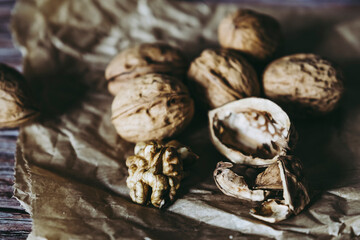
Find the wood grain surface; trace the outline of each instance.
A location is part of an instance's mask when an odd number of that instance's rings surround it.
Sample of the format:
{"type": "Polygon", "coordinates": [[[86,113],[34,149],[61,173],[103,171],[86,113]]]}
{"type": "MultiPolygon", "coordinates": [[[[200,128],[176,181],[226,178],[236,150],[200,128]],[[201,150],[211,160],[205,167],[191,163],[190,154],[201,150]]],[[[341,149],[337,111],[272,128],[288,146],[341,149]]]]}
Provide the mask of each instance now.
{"type": "MultiPolygon", "coordinates": [[[[14,172],[14,155],[18,133],[18,129],[2,129],[0,132],[0,239],[14,240],[17,239],[26,239],[31,230],[32,223],[30,215],[22,208],[17,200],[13,196],[14,172]]],[[[11,10],[14,6],[15,0],[0,0],[0,62],[5,63],[18,69],[21,70],[21,54],[14,46],[11,37],[9,27],[11,10]]]]}

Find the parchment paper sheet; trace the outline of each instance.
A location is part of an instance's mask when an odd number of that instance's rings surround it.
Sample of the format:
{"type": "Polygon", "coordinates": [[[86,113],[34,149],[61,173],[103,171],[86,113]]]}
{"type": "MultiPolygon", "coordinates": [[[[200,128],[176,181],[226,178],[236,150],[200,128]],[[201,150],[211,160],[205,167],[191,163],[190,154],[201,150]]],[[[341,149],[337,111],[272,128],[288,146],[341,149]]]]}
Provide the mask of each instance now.
{"type": "Polygon", "coordinates": [[[34,228],[28,239],[198,239],[297,238],[306,239],[321,238],[347,239],[360,237],[360,98],[360,7],[322,7],[316,8],[249,5],[213,5],[154,0],[125,1],[71,0],[19,0],[13,13],[12,24],[13,35],[24,56],[24,71],[45,114],[42,120],[21,129],[17,149],[15,195],[32,215],[34,228]],[[110,122],[110,108],[112,97],[107,92],[103,74],[106,64],[121,49],[132,44],[143,42],[165,41],[183,48],[190,60],[207,47],[218,47],[216,29],[221,18],[238,7],[248,7],[272,15],[280,21],[284,34],[284,45],[280,55],[298,52],[314,52],[334,60],[344,69],[347,91],[339,109],[331,115],[315,120],[294,120],[300,137],[296,153],[302,160],[314,196],[310,206],[299,215],[277,224],[268,224],[255,220],[248,214],[251,204],[222,194],[213,183],[212,174],[216,162],[224,159],[213,147],[209,141],[206,116],[199,114],[189,128],[179,137],[180,141],[190,146],[201,156],[190,177],[184,183],[178,199],[172,206],[162,211],[132,203],[126,185],[127,170],[124,163],[126,156],[132,153],[133,145],[120,140],[110,122]]]}

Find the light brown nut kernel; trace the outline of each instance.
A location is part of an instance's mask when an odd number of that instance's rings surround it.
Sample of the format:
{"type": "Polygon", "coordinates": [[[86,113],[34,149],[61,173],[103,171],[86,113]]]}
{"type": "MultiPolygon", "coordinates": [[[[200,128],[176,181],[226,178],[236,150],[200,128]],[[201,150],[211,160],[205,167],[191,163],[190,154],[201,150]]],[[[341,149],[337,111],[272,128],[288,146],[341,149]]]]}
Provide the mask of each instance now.
{"type": "Polygon", "coordinates": [[[148,141],[146,140],[156,139],[160,140],[174,135],[182,131],[190,122],[194,113],[194,105],[186,87],[181,81],[168,75],[154,74],[147,74],[129,81],[119,91],[112,104],[112,122],[119,135],[126,140],[131,142],[148,141]]]}
{"type": "Polygon", "coordinates": [[[267,97],[278,103],[292,113],[303,116],[307,114],[314,115],[324,114],[332,111],[337,105],[343,94],[344,90],[343,79],[341,74],[337,68],[331,63],[314,54],[294,54],[276,60],[269,65],[264,72],[263,79],[264,92],[267,97]]]}
{"type": "Polygon", "coordinates": [[[33,102],[29,93],[29,89],[23,76],[16,70],[4,64],[0,64],[0,128],[5,127],[16,127],[34,119],[39,116],[39,113],[33,102]]]}
{"type": "Polygon", "coordinates": [[[218,30],[218,37],[221,47],[234,49],[246,54],[254,59],[262,61],[270,58],[278,48],[281,37],[280,25],[275,19],[267,15],[246,9],[242,9],[230,14],[223,19],[219,25],[218,30]]]}
{"type": "Polygon", "coordinates": [[[280,107],[271,101],[266,99],[252,97],[238,100],[224,105],[224,106],[214,109],[209,112],[209,123],[211,139],[217,150],[234,163],[244,164],[258,166],[265,166],[274,163],[278,156],[286,155],[289,150],[293,147],[296,141],[296,134],[288,116],[280,107]]]}
{"type": "Polygon", "coordinates": [[[192,153],[190,149],[181,144],[176,141],[172,141],[166,144],[159,141],[151,141],[147,142],[140,142],[136,144],[134,151],[134,155],[127,158],[126,165],[128,168],[129,176],[127,179],[127,185],[130,190],[130,196],[133,201],[140,204],[151,204],[156,207],[161,208],[174,201],[181,182],[186,175],[187,170],[184,165],[184,162],[188,162],[198,158],[196,154],[192,153]],[[187,151],[186,155],[181,153],[187,151]],[[151,191],[151,196],[149,201],[149,195],[151,191]]]}
{"type": "Polygon", "coordinates": [[[260,94],[260,88],[256,73],[252,66],[241,56],[230,51],[224,50],[215,50],[207,49],[202,52],[201,55],[192,62],[188,72],[189,84],[193,87],[196,97],[206,105],[212,109],[223,105],[229,102],[246,97],[257,96],[260,94]]]}
{"type": "Polygon", "coordinates": [[[164,43],[146,43],[126,49],[119,53],[108,65],[105,72],[105,77],[108,81],[108,89],[111,94],[116,95],[118,91],[122,86],[123,81],[124,82],[148,73],[162,73],[174,76],[184,76],[187,68],[187,62],[180,50],[164,43]]]}

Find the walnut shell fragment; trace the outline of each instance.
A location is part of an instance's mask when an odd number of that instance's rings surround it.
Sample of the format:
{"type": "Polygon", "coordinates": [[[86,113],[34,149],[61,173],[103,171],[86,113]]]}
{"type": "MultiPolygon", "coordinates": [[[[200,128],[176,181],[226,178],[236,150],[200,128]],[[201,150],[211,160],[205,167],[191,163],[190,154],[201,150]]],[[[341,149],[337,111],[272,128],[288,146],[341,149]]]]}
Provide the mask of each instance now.
{"type": "Polygon", "coordinates": [[[209,111],[209,123],[211,139],[218,151],[234,163],[252,165],[261,167],[271,164],[277,161],[278,156],[286,155],[289,150],[294,146],[297,136],[287,114],[277,105],[271,101],[266,99],[252,97],[238,100],[227,104],[218,108],[209,111]]]}
{"type": "Polygon", "coordinates": [[[288,218],[291,215],[296,215],[300,213],[310,201],[308,190],[303,174],[302,165],[299,159],[292,156],[280,156],[275,164],[277,165],[280,171],[280,176],[282,183],[283,188],[282,191],[282,199],[269,199],[261,204],[261,206],[254,208],[250,210],[250,214],[255,217],[264,221],[270,222],[272,223],[281,221],[288,218]]]}
{"type": "Polygon", "coordinates": [[[112,122],[118,134],[124,139],[130,142],[134,142],[145,141],[155,139],[160,140],[174,135],[182,131],[190,122],[194,113],[194,104],[185,85],[179,80],[171,76],[158,74],[147,74],[125,83],[123,88],[121,88],[112,103],[112,122]]]}
{"type": "Polygon", "coordinates": [[[310,201],[307,187],[303,175],[301,162],[296,158],[292,156],[279,156],[276,162],[270,165],[257,175],[252,177],[240,175],[236,173],[231,169],[234,165],[231,163],[219,162],[214,172],[214,179],[218,187],[224,194],[238,198],[253,201],[262,201],[258,206],[250,210],[250,214],[254,217],[264,221],[273,223],[287,219],[290,215],[296,215],[301,212],[310,201]],[[274,182],[276,187],[272,184],[268,185],[268,181],[274,182]],[[255,183],[251,184],[255,179],[255,183]]]}
{"type": "Polygon", "coordinates": [[[127,185],[130,190],[131,199],[138,204],[151,204],[156,207],[161,208],[174,201],[177,192],[180,187],[181,180],[186,176],[186,167],[190,166],[198,157],[187,147],[174,140],[166,144],[159,141],[140,142],[136,144],[134,151],[134,155],[127,158],[126,165],[128,168],[129,176],[127,179],[127,185]]]}
{"type": "Polygon", "coordinates": [[[22,75],[16,70],[4,64],[0,64],[0,128],[7,127],[16,127],[21,125],[34,119],[39,116],[38,110],[33,102],[29,93],[29,89],[27,85],[26,81],[22,75]]]}
{"type": "Polygon", "coordinates": [[[264,201],[269,192],[262,190],[250,189],[247,182],[246,183],[245,177],[237,174],[230,169],[235,165],[229,162],[219,162],[214,173],[214,179],[217,186],[223,193],[229,196],[251,201],[264,201]]]}
{"type": "Polygon", "coordinates": [[[294,54],[276,60],[269,65],[264,72],[263,79],[264,92],[266,96],[293,112],[300,112],[300,114],[308,113],[312,115],[328,113],[336,107],[344,92],[343,78],[340,72],[331,62],[313,54],[294,54]]]}
{"type": "Polygon", "coordinates": [[[193,86],[195,93],[199,100],[212,109],[220,106],[232,101],[246,97],[257,96],[260,94],[260,88],[256,73],[252,66],[241,56],[230,51],[222,49],[223,50],[215,50],[207,49],[202,52],[200,56],[191,63],[188,73],[189,84],[193,86]]]}
{"type": "Polygon", "coordinates": [[[221,47],[238,50],[256,60],[264,61],[270,58],[278,48],[281,40],[281,32],[279,23],[275,19],[270,16],[247,9],[241,9],[226,16],[220,23],[218,27],[218,37],[221,47]]]}
{"type": "Polygon", "coordinates": [[[184,76],[187,68],[187,62],[184,56],[180,50],[165,43],[145,43],[136,46],[128,48],[119,53],[108,65],[105,72],[105,77],[108,81],[108,90],[112,95],[116,95],[118,91],[122,86],[123,81],[124,82],[148,73],[162,73],[174,76],[184,76]]]}

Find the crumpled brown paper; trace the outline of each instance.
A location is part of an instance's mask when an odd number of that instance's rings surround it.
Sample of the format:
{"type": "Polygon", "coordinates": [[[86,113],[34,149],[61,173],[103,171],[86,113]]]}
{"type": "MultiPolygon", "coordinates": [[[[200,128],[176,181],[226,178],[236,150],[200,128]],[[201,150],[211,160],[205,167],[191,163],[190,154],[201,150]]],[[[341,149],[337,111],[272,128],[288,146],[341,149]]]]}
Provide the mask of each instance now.
{"type": "Polygon", "coordinates": [[[360,236],[360,120],[359,82],[360,68],[360,26],[359,7],[282,8],[277,6],[209,4],[154,0],[125,1],[69,0],[19,0],[13,13],[12,32],[18,46],[24,56],[24,71],[32,85],[36,97],[44,112],[44,117],[38,122],[20,129],[17,151],[15,195],[33,218],[33,229],[29,239],[183,239],[235,239],[268,237],[277,239],[294,238],[308,239],[319,238],[349,239],[360,236]],[[344,69],[347,91],[341,106],[335,113],[320,119],[294,121],[301,138],[296,153],[304,163],[305,172],[313,192],[313,199],[309,207],[297,216],[276,224],[269,224],[256,220],[249,215],[250,203],[224,195],[217,188],[212,178],[212,172],[217,162],[224,159],[209,142],[206,117],[199,114],[189,128],[178,139],[189,146],[201,157],[191,175],[185,182],[176,202],[163,211],[150,207],[145,207],[132,203],[125,182],[127,175],[125,160],[132,151],[133,145],[122,140],[117,136],[110,122],[110,105],[113,98],[107,92],[103,73],[106,65],[119,50],[135,43],[144,42],[165,41],[183,48],[190,60],[205,48],[218,46],[216,32],[217,25],[222,17],[238,7],[248,7],[272,15],[281,22],[285,38],[281,55],[299,52],[314,52],[334,60],[344,69]]]}

